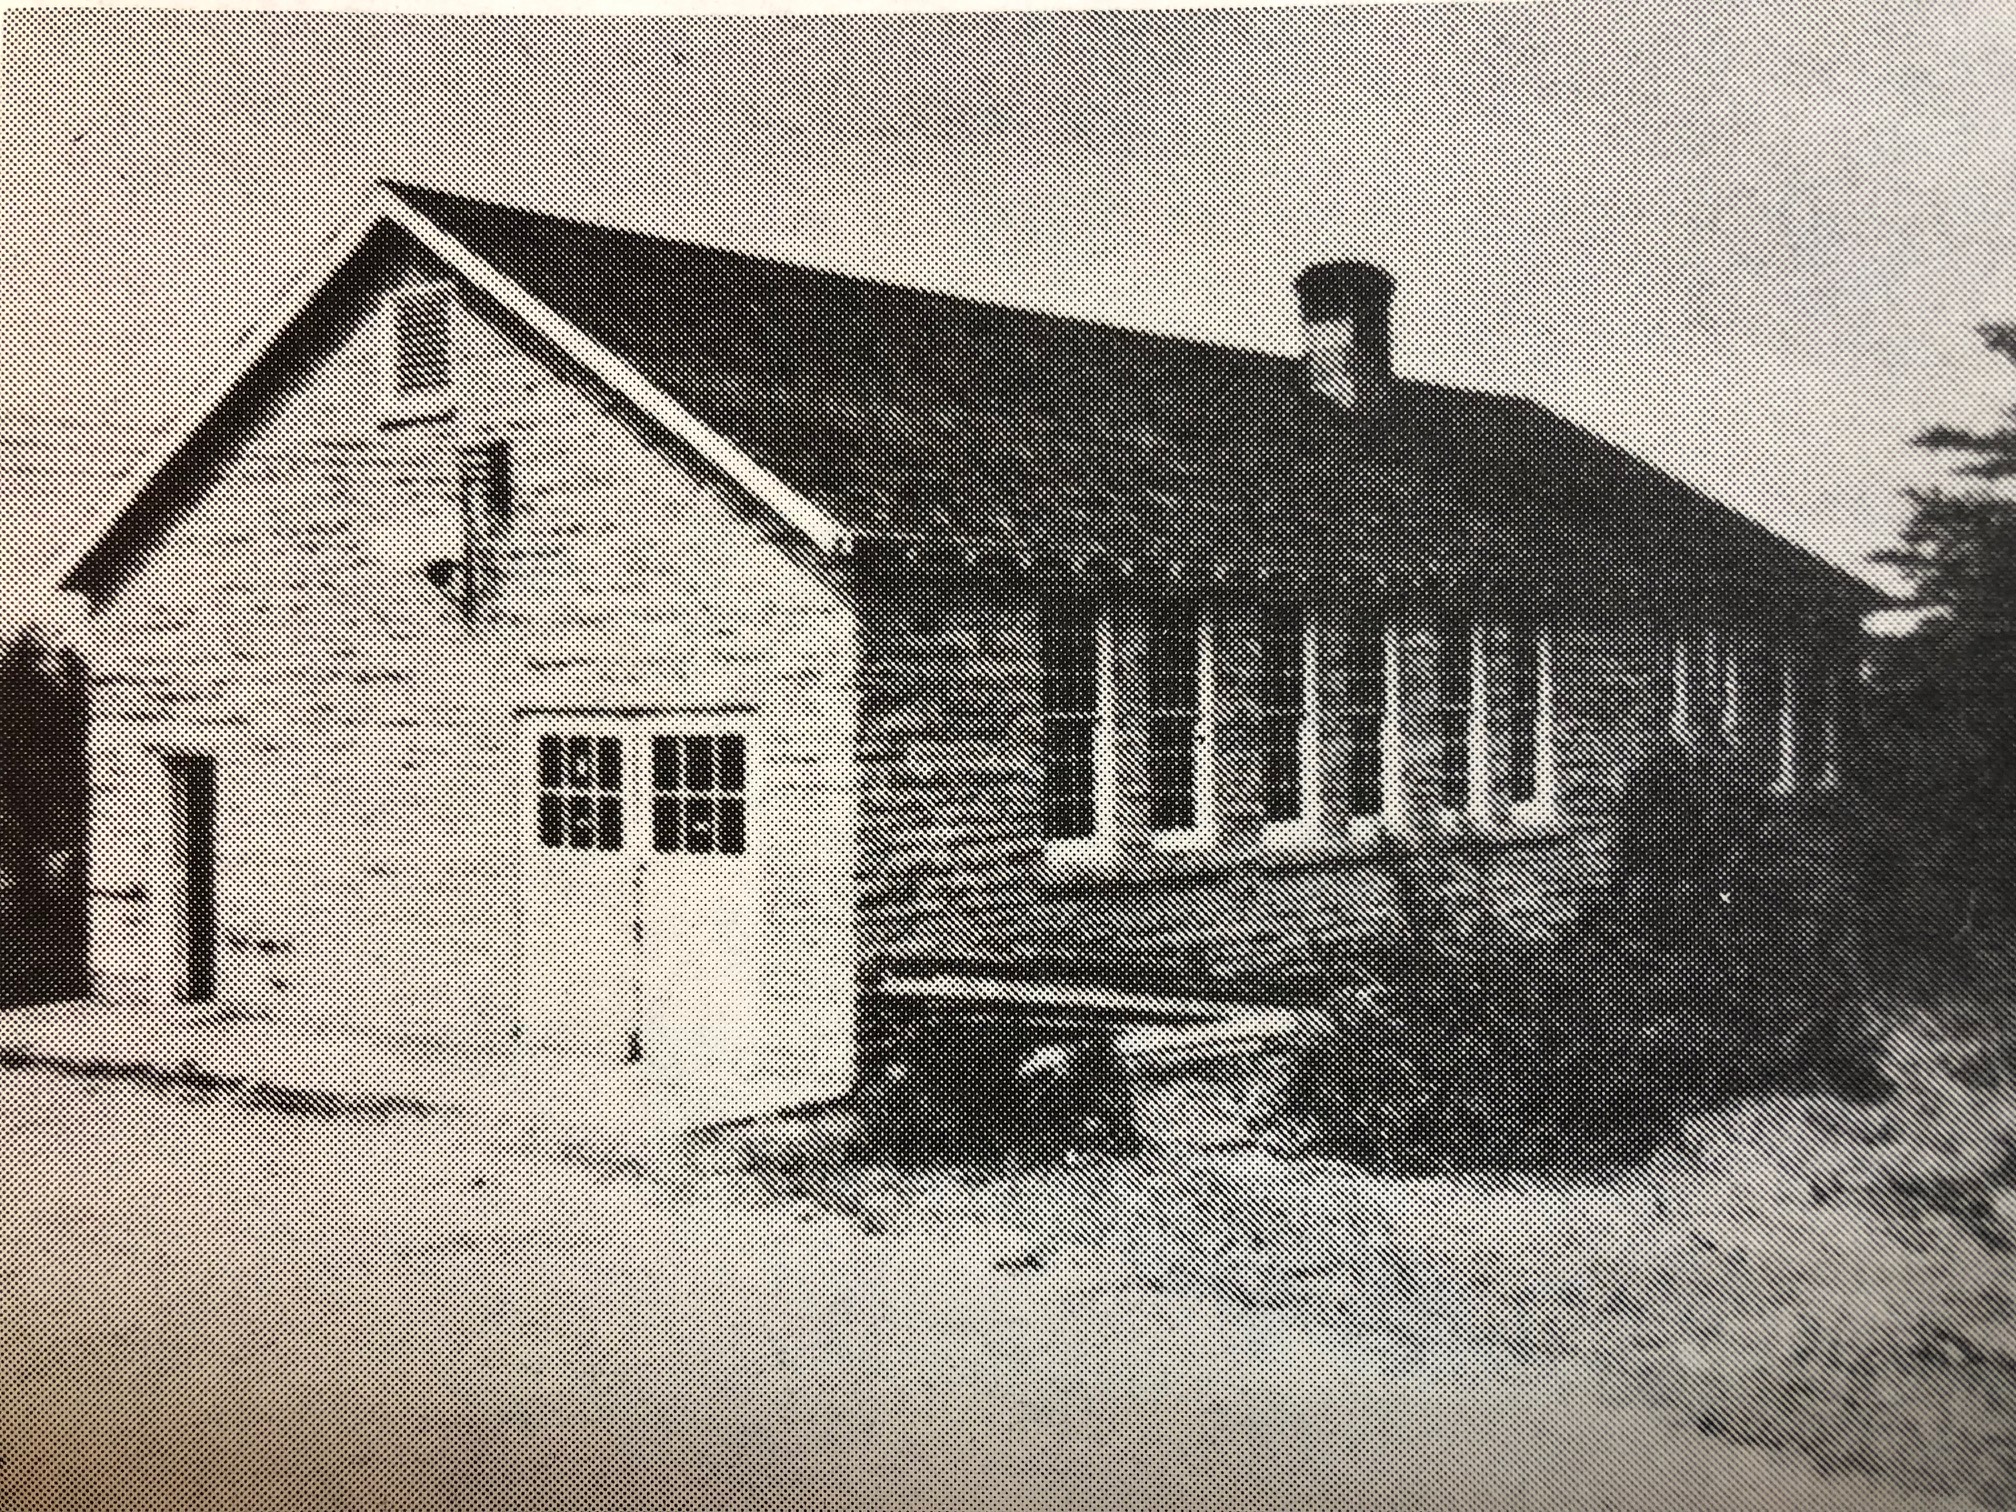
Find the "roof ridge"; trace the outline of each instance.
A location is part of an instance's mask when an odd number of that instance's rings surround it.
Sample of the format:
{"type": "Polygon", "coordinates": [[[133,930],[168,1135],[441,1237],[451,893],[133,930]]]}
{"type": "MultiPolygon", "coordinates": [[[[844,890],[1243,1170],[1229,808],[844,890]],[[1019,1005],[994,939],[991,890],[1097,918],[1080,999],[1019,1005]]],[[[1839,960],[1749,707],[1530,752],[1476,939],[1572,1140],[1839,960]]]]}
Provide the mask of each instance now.
{"type": "Polygon", "coordinates": [[[538,210],[522,206],[381,178],[375,183],[424,215],[427,211],[414,197],[449,201],[470,209],[527,217],[557,227],[622,237],[663,248],[730,259],[776,272],[907,297],[941,301],[964,308],[1076,328],[1081,331],[1254,360],[1269,365],[1296,366],[1299,358],[1267,349],[1212,341],[997,300],[986,299],[808,264],[757,253],[538,210]]]}

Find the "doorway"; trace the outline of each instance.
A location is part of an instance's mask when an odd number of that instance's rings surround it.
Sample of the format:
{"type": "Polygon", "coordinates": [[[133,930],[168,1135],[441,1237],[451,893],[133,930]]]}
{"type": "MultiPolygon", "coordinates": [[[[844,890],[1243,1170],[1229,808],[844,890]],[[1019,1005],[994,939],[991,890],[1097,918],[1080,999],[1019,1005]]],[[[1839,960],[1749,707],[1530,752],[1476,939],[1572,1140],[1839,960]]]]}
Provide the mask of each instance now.
{"type": "Polygon", "coordinates": [[[700,1083],[721,1075],[736,1043],[756,1027],[762,896],[757,860],[760,837],[753,809],[755,753],[746,719],[733,712],[651,716],[527,715],[521,729],[525,1030],[531,1038],[609,1059],[643,1060],[700,1083]]]}
{"type": "Polygon", "coordinates": [[[209,1002],[216,995],[216,828],[217,776],[214,756],[188,753],[166,753],[162,758],[167,780],[167,826],[163,888],[164,921],[163,964],[169,996],[182,1001],[209,1002]]]}

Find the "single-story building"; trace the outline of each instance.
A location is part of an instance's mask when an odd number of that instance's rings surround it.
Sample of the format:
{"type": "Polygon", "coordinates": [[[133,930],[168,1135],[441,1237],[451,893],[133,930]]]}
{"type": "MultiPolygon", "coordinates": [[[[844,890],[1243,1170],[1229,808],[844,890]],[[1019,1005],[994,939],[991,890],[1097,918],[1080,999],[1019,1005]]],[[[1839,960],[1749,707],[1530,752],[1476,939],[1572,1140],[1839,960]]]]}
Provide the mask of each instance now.
{"type": "Polygon", "coordinates": [[[837,1092],[850,1076],[864,982],[1115,981],[1148,964],[1204,984],[1260,981],[1284,959],[1376,926],[1390,881],[1369,860],[1381,837],[1460,827],[1488,852],[1487,885],[1540,922],[1601,858],[1623,772],[1655,740],[1727,738],[1792,802],[1839,779],[1839,716],[1872,588],[1533,403],[1400,378],[1391,364],[1391,280],[1363,263],[1321,264],[1296,282],[1308,343],[1302,361],[971,302],[387,183],[152,460],[66,579],[91,602],[93,972],[106,997],[210,998],[403,1031],[506,1034],[671,1063],[752,1106],[837,1092]]]}

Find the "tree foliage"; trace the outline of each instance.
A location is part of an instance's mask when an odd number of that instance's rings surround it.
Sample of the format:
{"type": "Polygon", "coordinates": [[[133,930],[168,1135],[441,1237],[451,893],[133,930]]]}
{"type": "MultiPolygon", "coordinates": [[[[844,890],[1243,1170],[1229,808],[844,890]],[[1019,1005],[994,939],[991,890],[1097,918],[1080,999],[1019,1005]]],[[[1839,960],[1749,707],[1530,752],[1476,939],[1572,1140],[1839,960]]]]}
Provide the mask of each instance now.
{"type": "Polygon", "coordinates": [[[84,990],[85,703],[85,679],[81,661],[33,626],[0,649],[0,946],[9,964],[0,977],[0,1001],[73,996],[84,990]]]}
{"type": "MultiPolygon", "coordinates": [[[[2016,731],[2016,498],[1994,486],[2016,478],[2016,406],[1995,427],[1981,431],[1936,424],[1917,436],[1913,444],[1953,456],[1958,486],[1907,490],[1912,509],[1898,549],[1877,554],[1876,560],[1897,568],[1910,583],[1916,603],[1934,612],[1896,648],[1888,671],[1905,717],[1917,725],[1942,724],[1966,734],[1998,738],[2016,731]]],[[[1985,326],[1980,334],[1991,349],[2016,363],[2016,326],[1985,326]]]]}

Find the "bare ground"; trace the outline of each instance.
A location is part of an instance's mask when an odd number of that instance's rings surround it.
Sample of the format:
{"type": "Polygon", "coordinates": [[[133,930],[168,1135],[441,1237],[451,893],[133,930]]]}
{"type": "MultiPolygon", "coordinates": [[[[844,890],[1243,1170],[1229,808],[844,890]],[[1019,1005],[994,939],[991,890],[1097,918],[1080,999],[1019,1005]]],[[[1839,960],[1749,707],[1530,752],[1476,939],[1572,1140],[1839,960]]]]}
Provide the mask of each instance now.
{"type": "Polygon", "coordinates": [[[676,1174],[631,1150],[518,1138],[445,1114],[357,1122],[22,1068],[0,1071],[7,1200],[0,1207],[0,1508],[780,1506],[1887,1507],[2012,1503],[2011,1217],[1991,1174],[2008,1124],[2004,1095],[1932,1076],[1923,1095],[1982,1099],[1920,1110],[1928,1126],[1967,1131],[1961,1146],[1908,1168],[1896,1151],[1922,1151],[1908,1101],[1882,1111],[1787,1102],[1693,1134],[1667,1165],[1573,1186],[1398,1183],[1246,1151],[1174,1153],[989,1179],[862,1172],[833,1161],[833,1124],[772,1125],[676,1174]]]}

